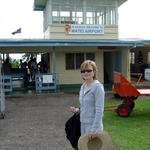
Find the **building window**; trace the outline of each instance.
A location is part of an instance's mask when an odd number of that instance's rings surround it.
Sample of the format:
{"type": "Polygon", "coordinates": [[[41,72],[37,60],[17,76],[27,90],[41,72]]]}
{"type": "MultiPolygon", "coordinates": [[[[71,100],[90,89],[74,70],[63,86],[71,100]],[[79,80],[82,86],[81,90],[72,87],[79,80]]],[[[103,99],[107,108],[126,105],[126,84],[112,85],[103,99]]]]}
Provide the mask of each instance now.
{"type": "Polygon", "coordinates": [[[65,61],[66,63],[66,70],[69,70],[80,69],[80,66],[84,60],[93,60],[94,62],[95,58],[95,54],[93,53],[66,53],[65,61]]]}
{"type": "Polygon", "coordinates": [[[75,65],[74,58],[75,54],[73,53],[70,53],[66,54],[66,70],[75,69],[75,65]]]}
{"type": "Polygon", "coordinates": [[[81,64],[84,60],[84,53],[76,53],[76,69],[80,69],[80,66],[81,64]]]}
{"type": "Polygon", "coordinates": [[[96,0],[92,1],[90,0],[86,0],[86,4],[85,5],[85,1],[81,0],[52,0],[52,12],[51,10],[52,22],[54,24],[90,24],[117,25],[117,18],[118,10],[116,1],[108,0],[100,0],[102,1],[96,0]]]}
{"type": "Polygon", "coordinates": [[[81,11],[77,11],[79,12],[75,11],[73,12],[72,13],[72,19],[74,24],[83,24],[83,12],[81,11]]]}
{"type": "Polygon", "coordinates": [[[95,57],[94,53],[86,53],[86,60],[90,60],[95,61],[95,57]]]}

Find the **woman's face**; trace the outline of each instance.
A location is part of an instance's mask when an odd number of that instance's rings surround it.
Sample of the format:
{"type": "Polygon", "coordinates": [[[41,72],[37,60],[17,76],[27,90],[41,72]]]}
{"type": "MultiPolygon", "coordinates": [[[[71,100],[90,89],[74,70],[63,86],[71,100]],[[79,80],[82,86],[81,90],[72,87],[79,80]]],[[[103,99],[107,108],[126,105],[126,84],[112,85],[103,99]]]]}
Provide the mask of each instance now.
{"type": "Polygon", "coordinates": [[[94,67],[90,66],[88,68],[81,70],[81,75],[84,80],[87,81],[93,80],[94,74],[93,68],[94,67]]]}

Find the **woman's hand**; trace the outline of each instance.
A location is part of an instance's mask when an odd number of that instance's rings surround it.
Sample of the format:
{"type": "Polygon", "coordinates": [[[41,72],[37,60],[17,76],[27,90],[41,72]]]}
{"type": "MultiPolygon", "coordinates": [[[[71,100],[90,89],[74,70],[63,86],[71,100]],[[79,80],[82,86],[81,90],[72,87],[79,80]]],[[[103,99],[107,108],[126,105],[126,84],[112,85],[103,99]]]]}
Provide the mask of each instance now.
{"type": "Polygon", "coordinates": [[[95,138],[96,136],[96,132],[90,132],[89,135],[89,140],[91,140],[95,138]]]}
{"type": "Polygon", "coordinates": [[[71,106],[70,109],[70,110],[72,113],[76,113],[77,111],[77,109],[76,108],[71,106]]]}

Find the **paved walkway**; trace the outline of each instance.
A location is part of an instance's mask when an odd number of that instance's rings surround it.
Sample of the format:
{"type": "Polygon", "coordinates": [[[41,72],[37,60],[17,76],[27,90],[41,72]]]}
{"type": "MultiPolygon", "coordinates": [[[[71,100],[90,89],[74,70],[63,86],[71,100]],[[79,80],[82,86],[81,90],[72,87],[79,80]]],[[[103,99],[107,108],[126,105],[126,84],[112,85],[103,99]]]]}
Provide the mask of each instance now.
{"type": "MultiPolygon", "coordinates": [[[[66,140],[64,126],[66,120],[72,115],[69,111],[69,107],[74,104],[78,103],[78,95],[74,94],[64,94],[58,93],[60,94],[54,94],[32,95],[24,95],[10,96],[6,97],[6,116],[4,120],[0,120],[0,150],[73,150],[68,140],[66,140]]],[[[114,150],[117,148],[113,148],[114,150]]]]}

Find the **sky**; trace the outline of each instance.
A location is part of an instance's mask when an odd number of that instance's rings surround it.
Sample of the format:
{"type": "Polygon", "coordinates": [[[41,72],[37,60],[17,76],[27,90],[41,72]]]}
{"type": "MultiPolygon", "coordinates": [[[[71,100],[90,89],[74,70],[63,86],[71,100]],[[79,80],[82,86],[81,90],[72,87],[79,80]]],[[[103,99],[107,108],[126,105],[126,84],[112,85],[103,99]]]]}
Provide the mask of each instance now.
{"type": "Polygon", "coordinates": [[[42,11],[33,11],[33,4],[34,0],[0,0],[0,39],[11,38],[21,38],[25,39],[38,38],[43,38],[43,15],[42,11]],[[22,33],[13,35],[11,33],[15,31],[21,27],[22,29],[22,33]]]}
{"type": "Polygon", "coordinates": [[[129,0],[123,4],[119,9],[119,38],[137,38],[150,40],[150,0],[129,0]]]}
{"type": "MultiPolygon", "coordinates": [[[[0,39],[15,39],[19,38],[24,39],[40,39],[44,37],[43,32],[43,12],[41,11],[33,11],[33,4],[34,0],[0,0],[0,39]],[[22,33],[13,35],[11,33],[17,30],[18,28],[22,28],[22,33]]],[[[119,35],[119,39],[145,39],[150,40],[150,9],[150,0],[129,0],[119,7],[118,11],[119,13],[118,17],[119,35]]],[[[22,56],[18,54],[17,58],[22,56]]]]}
{"type": "MultiPolygon", "coordinates": [[[[33,11],[33,1],[35,0],[0,0],[0,39],[13,38],[21,38],[25,39],[36,38],[43,38],[43,12],[39,11],[33,11]],[[21,27],[22,29],[22,33],[20,34],[12,35],[11,33],[15,31],[21,27]]],[[[130,38],[149,39],[150,41],[150,29],[149,31],[150,23],[150,0],[128,0],[128,1],[123,4],[123,5],[119,7],[119,24],[119,38],[130,38]]]]}

